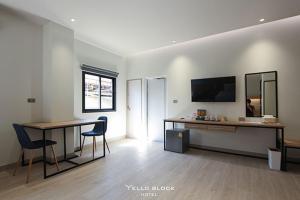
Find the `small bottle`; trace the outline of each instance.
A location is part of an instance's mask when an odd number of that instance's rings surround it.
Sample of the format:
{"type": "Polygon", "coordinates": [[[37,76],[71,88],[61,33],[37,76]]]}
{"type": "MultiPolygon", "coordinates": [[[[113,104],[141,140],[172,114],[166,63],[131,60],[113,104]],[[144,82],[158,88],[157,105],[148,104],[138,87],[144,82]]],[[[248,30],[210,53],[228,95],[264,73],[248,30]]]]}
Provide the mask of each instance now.
{"type": "Polygon", "coordinates": [[[197,114],[195,113],[193,113],[193,119],[195,120],[197,118],[197,114]]]}

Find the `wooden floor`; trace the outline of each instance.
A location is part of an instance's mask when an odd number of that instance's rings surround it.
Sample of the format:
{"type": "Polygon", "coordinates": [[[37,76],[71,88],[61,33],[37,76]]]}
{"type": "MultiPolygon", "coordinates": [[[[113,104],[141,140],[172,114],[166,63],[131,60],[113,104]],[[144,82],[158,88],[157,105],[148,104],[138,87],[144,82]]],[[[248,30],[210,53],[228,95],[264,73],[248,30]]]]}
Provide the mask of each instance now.
{"type": "Polygon", "coordinates": [[[0,172],[0,199],[12,200],[16,199],[29,200],[48,200],[52,199],[59,200],[92,200],[105,199],[109,200],[156,199],[163,199],[180,200],[184,199],[227,200],[279,200],[288,199],[295,200],[300,199],[300,165],[289,165],[289,172],[269,171],[266,160],[264,160],[191,149],[187,154],[180,154],[164,151],[162,143],[155,143],[141,144],[134,140],[127,139],[110,144],[111,154],[100,160],[46,180],[42,180],[42,164],[34,164],[32,178],[29,184],[25,184],[26,168],[20,169],[15,178],[11,176],[12,170],[0,172]],[[162,191],[153,190],[158,188],[162,189],[162,191]]]}

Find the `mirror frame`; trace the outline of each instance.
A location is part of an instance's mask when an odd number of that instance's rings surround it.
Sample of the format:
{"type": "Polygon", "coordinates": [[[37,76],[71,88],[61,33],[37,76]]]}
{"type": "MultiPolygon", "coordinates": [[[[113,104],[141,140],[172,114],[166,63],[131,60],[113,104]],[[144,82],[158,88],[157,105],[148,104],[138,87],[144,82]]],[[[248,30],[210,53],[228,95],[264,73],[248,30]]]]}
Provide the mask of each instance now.
{"type": "MultiPolygon", "coordinates": [[[[275,80],[276,84],[275,82],[276,98],[276,116],[273,116],[277,118],[279,117],[278,112],[278,75],[277,71],[267,71],[265,72],[249,73],[245,74],[245,116],[248,117],[246,113],[247,97],[247,75],[263,74],[268,73],[275,73],[275,80]]],[[[259,116],[255,116],[257,117],[260,118],[258,117],[263,117],[263,115],[259,116]]],[[[262,97],[262,94],[259,95],[262,97]]],[[[262,110],[260,113],[262,114],[262,110]]]]}

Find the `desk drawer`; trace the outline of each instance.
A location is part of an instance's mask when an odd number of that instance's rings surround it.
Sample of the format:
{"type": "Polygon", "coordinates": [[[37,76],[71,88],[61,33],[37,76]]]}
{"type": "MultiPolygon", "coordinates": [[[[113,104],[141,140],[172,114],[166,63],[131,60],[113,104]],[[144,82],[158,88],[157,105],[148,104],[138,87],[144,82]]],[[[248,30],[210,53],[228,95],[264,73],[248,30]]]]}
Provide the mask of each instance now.
{"type": "Polygon", "coordinates": [[[222,131],[229,132],[234,132],[236,131],[236,127],[234,126],[230,126],[214,125],[209,125],[208,128],[208,130],[222,131]]]}
{"type": "Polygon", "coordinates": [[[190,129],[208,129],[208,126],[206,125],[201,124],[197,124],[185,123],[185,128],[190,129]]]}

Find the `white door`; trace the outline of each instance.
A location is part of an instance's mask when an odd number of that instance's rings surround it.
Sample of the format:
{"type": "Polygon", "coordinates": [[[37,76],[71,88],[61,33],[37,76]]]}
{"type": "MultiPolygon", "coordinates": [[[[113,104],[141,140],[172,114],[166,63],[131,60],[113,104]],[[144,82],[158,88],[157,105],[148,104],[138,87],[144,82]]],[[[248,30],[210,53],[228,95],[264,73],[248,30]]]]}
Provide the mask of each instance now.
{"type": "Polygon", "coordinates": [[[127,133],[129,137],[134,138],[138,138],[142,137],[142,82],[141,78],[136,80],[128,80],[127,83],[127,133]]]}
{"type": "Polygon", "coordinates": [[[147,82],[147,113],[148,137],[150,140],[157,141],[163,141],[163,121],[165,117],[165,106],[166,108],[165,101],[166,96],[165,93],[165,79],[163,78],[159,78],[157,79],[149,79],[147,82]]]}

